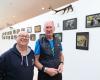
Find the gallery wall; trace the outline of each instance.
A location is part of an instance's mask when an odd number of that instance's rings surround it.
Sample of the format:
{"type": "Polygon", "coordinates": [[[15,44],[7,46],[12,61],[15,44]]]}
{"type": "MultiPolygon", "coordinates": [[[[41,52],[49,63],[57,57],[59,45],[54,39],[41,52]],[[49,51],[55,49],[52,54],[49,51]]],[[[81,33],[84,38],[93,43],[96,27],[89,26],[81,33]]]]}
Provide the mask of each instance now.
{"type": "MultiPolygon", "coordinates": [[[[56,30],[55,28],[55,33],[62,33],[62,38],[63,52],[65,59],[64,65],[63,80],[100,80],[100,46],[99,48],[100,42],[99,43],[100,39],[99,37],[100,33],[100,26],[97,27],[95,26],[88,28],[86,28],[86,16],[94,14],[96,14],[100,13],[100,7],[99,0],[80,0],[73,3],[72,4],[74,10],[75,11],[62,14],[61,12],[56,14],[55,14],[51,11],[42,15],[36,17],[23,22],[17,24],[8,28],[1,30],[0,33],[0,53],[1,54],[8,49],[13,46],[14,43],[16,42],[15,39],[2,39],[2,34],[6,35],[5,34],[5,32],[7,32],[23,28],[27,31],[28,26],[29,27],[32,27],[32,32],[28,34],[35,34],[36,36],[36,41],[39,37],[39,35],[44,33],[43,30],[43,25],[45,21],[49,20],[53,20],[55,22],[56,30]],[[85,49],[81,47],[78,49],[76,49],[76,34],[81,32],[89,32],[88,46],[88,50],[83,50],[85,49]],[[69,20],[74,18],[77,18],[77,29],[65,30],[63,30],[63,21],[65,20],[69,20]],[[41,25],[41,32],[35,33],[34,30],[34,26],[38,26],[36,25],[41,25]]],[[[35,45],[35,41],[30,41],[29,46],[34,50],[35,45]]],[[[34,80],[36,80],[37,72],[35,69],[35,76],[34,80]]],[[[59,8],[58,9],[62,8],[69,5],[66,5],[59,8]]]]}

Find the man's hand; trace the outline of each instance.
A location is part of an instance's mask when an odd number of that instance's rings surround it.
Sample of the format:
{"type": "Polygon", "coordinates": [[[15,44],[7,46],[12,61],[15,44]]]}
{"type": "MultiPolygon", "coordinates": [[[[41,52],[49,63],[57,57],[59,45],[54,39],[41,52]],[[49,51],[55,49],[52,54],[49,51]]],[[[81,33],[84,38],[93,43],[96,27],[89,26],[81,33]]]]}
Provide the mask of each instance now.
{"type": "Polygon", "coordinates": [[[63,63],[61,63],[58,68],[58,72],[61,73],[63,72],[63,63]]]}
{"type": "Polygon", "coordinates": [[[53,76],[57,74],[58,74],[58,69],[52,68],[48,68],[45,70],[45,74],[46,72],[49,76],[53,76]]]}

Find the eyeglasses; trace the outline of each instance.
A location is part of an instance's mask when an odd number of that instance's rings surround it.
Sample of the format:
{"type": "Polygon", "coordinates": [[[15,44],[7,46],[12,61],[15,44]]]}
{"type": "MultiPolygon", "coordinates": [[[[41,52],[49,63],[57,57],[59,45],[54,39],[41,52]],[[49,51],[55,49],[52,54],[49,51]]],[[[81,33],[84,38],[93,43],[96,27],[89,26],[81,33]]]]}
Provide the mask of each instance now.
{"type": "Polygon", "coordinates": [[[26,36],[24,35],[19,35],[19,37],[24,38],[30,39],[28,38],[30,38],[27,34],[26,36]]]}

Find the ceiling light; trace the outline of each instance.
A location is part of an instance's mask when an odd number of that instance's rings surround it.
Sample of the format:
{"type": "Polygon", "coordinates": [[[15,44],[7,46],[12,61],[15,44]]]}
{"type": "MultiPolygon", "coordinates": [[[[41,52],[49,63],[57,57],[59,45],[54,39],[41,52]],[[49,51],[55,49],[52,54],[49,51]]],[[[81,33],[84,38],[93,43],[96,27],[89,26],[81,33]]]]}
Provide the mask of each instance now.
{"type": "Polygon", "coordinates": [[[42,7],[42,11],[43,10],[46,8],[42,7]]]}

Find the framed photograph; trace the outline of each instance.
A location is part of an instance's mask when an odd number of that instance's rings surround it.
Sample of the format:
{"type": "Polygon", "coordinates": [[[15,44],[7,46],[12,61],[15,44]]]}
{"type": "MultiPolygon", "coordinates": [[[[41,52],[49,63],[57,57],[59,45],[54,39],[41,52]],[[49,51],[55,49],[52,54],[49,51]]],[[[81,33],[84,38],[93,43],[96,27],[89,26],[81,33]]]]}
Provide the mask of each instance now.
{"type": "Polygon", "coordinates": [[[13,35],[11,35],[11,39],[14,39],[13,35]]]}
{"type": "Polygon", "coordinates": [[[30,33],[32,32],[32,27],[27,27],[27,32],[30,33]]]}
{"type": "Polygon", "coordinates": [[[25,28],[21,28],[21,31],[25,31],[25,28]]]}
{"type": "Polygon", "coordinates": [[[5,35],[7,35],[7,32],[5,32],[5,35]]]}
{"type": "Polygon", "coordinates": [[[64,20],[63,23],[63,30],[68,30],[77,29],[77,18],[73,18],[73,19],[64,20]]]}
{"type": "Polygon", "coordinates": [[[6,36],[6,39],[8,39],[8,36],[6,36]]]}
{"type": "Polygon", "coordinates": [[[79,49],[88,50],[89,40],[89,32],[79,32],[77,33],[76,34],[76,49],[79,49]]]}
{"type": "Polygon", "coordinates": [[[10,40],[10,36],[8,36],[9,41],[10,40]]]}
{"type": "Polygon", "coordinates": [[[31,41],[35,41],[36,39],[36,35],[34,34],[30,34],[30,39],[31,41]]]}
{"type": "Polygon", "coordinates": [[[55,37],[57,37],[62,43],[62,33],[54,33],[55,37]]]}
{"type": "Polygon", "coordinates": [[[13,35],[13,38],[16,39],[17,37],[17,35],[13,35]]]}
{"type": "Polygon", "coordinates": [[[17,34],[20,32],[20,29],[18,29],[16,30],[17,34]]]}
{"type": "Polygon", "coordinates": [[[41,34],[40,33],[39,38],[45,37],[45,34],[41,34]]]}
{"type": "Polygon", "coordinates": [[[5,39],[5,36],[2,36],[2,39],[5,39]]]}
{"type": "Polygon", "coordinates": [[[9,31],[9,34],[12,35],[12,31],[9,31]]]}
{"type": "Polygon", "coordinates": [[[34,32],[36,33],[41,32],[41,25],[36,25],[38,26],[34,26],[34,32]]]}
{"type": "Polygon", "coordinates": [[[9,32],[7,32],[7,35],[9,35],[9,32]]]}
{"type": "Polygon", "coordinates": [[[2,39],[6,39],[6,36],[2,36],[2,39]]]}
{"type": "Polygon", "coordinates": [[[100,27],[100,13],[96,14],[94,14],[86,16],[86,28],[89,28],[100,27]]]}
{"type": "Polygon", "coordinates": [[[16,30],[13,30],[13,34],[16,34],[16,30]]]}
{"type": "Polygon", "coordinates": [[[5,35],[4,31],[2,34],[3,35],[5,35]]]}

